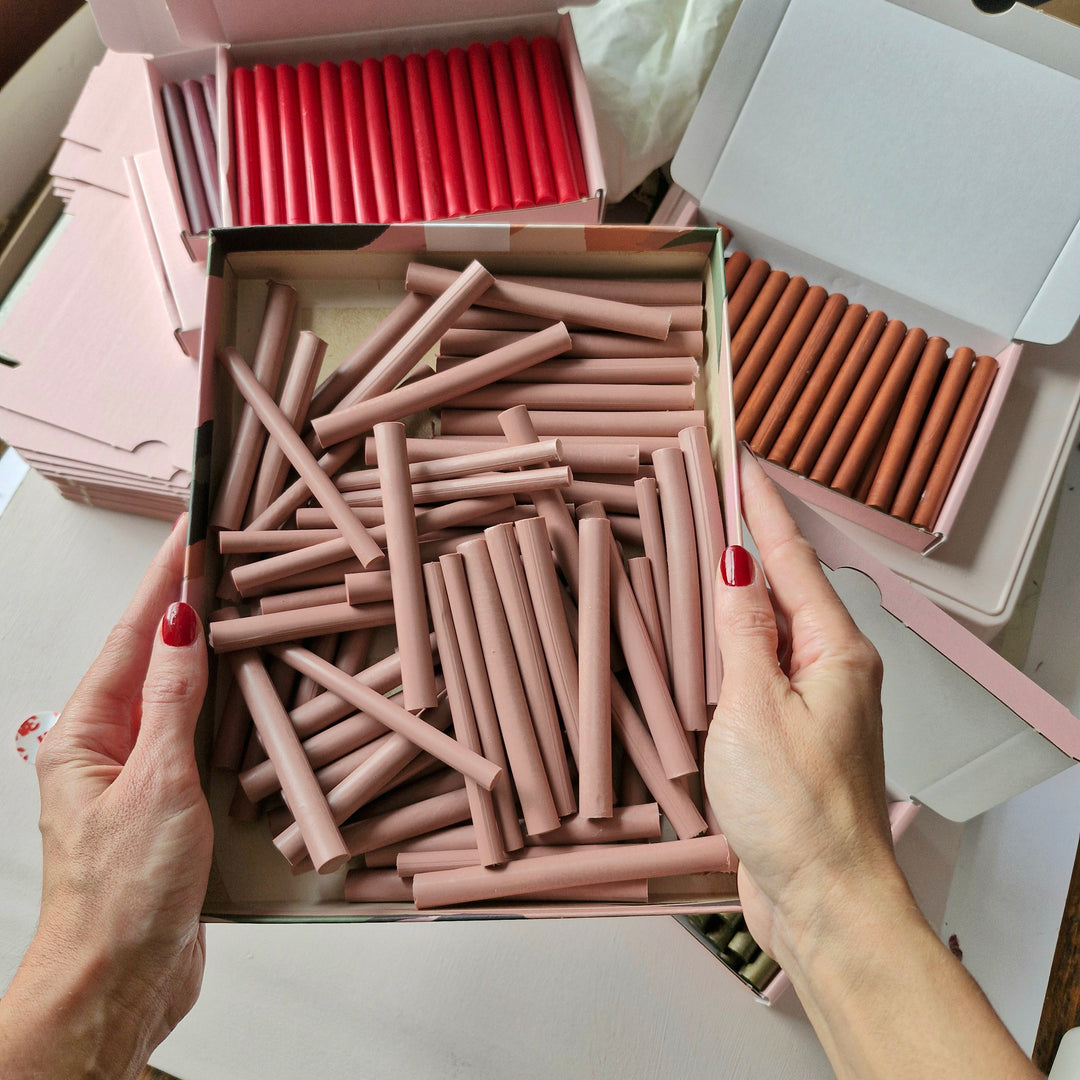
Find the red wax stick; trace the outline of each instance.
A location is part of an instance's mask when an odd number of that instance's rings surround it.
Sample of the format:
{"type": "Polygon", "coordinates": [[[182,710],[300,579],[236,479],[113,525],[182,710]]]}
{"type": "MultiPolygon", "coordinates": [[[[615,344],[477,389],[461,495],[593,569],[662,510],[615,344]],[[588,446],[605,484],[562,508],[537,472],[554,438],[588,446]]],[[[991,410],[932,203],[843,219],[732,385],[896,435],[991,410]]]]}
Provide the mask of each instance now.
{"type": "Polygon", "coordinates": [[[234,158],[236,162],[236,192],[240,226],[263,224],[262,194],[258,128],[256,113],[254,76],[249,69],[237,67],[233,70],[231,78],[233,101],[233,134],[234,158]]]}
{"type": "Polygon", "coordinates": [[[552,171],[542,110],[531,54],[528,44],[522,36],[510,40],[509,49],[514,75],[533,189],[537,206],[555,202],[557,197],[554,177],[552,171]]]}
{"type": "Polygon", "coordinates": [[[446,59],[440,50],[431,50],[425,56],[425,65],[437,138],[439,160],[445,192],[448,216],[455,217],[469,212],[469,207],[459,144],[452,96],[446,59]]]}
{"type": "Polygon", "coordinates": [[[391,223],[398,220],[398,200],[396,188],[382,65],[376,59],[366,58],[360,66],[363,92],[363,103],[378,219],[380,223],[391,223]]]}
{"type": "Polygon", "coordinates": [[[287,222],[291,224],[305,223],[309,221],[308,214],[304,144],[301,125],[298,83],[296,71],[289,64],[278,64],[275,71],[282,149],[282,154],[287,222]]]}
{"type": "Polygon", "coordinates": [[[425,62],[419,54],[413,52],[404,59],[404,67],[415,142],[416,160],[422,207],[422,216],[426,221],[445,217],[447,212],[440,167],[438,142],[425,62]]]}
{"type": "Polygon", "coordinates": [[[460,151],[469,213],[481,213],[491,209],[472,87],[466,53],[462,48],[453,48],[445,55],[452,94],[456,129],[460,151]]]}
{"type": "Polygon", "coordinates": [[[415,221],[423,217],[413,126],[403,60],[395,55],[388,55],[382,59],[382,71],[386,97],[391,148],[398,203],[398,221],[415,221]]]}
{"type": "Polygon", "coordinates": [[[540,39],[550,43],[545,46],[551,55],[551,63],[557,74],[556,85],[560,110],[569,145],[570,155],[570,162],[579,196],[587,196],[588,190],[575,113],[569,90],[569,85],[557,40],[553,38],[540,39]]]}
{"type": "Polygon", "coordinates": [[[520,106],[509,47],[505,42],[494,42],[488,49],[505,150],[513,208],[518,208],[535,205],[535,200],[520,106]]]}
{"type": "Polygon", "coordinates": [[[571,145],[559,99],[558,82],[562,77],[561,62],[556,69],[555,62],[559,59],[557,46],[552,38],[537,37],[530,42],[549,153],[553,169],[558,202],[573,201],[580,197],[571,160],[571,145]]]}
{"type": "Polygon", "coordinates": [[[468,63],[475,103],[490,205],[492,210],[508,210],[512,204],[504,143],[490,64],[486,48],[482,44],[474,43],[469,46],[467,53],[468,63]]]}
{"type": "MultiPolygon", "coordinates": [[[[373,173],[373,163],[368,138],[365,99],[360,65],[353,61],[344,61],[340,67],[341,89],[344,119],[344,134],[347,158],[347,167],[354,217],[349,219],[361,222],[376,222],[380,220],[373,173]]],[[[396,207],[396,193],[393,198],[396,207]]]]}
{"type": "Polygon", "coordinates": [[[278,114],[276,78],[273,69],[264,64],[256,64],[254,70],[254,80],[262,193],[263,216],[265,224],[283,224],[286,220],[286,213],[280,128],[278,114]]]}
{"type": "Polygon", "coordinates": [[[309,221],[316,223],[326,223],[333,220],[331,202],[319,71],[311,62],[303,62],[297,66],[300,113],[309,215],[309,221]]]}
{"type": "MultiPolygon", "coordinates": [[[[336,64],[326,61],[319,65],[320,94],[326,145],[330,202],[331,206],[331,220],[336,223],[352,222],[357,220],[353,194],[343,97],[343,83],[336,64]]],[[[362,216],[360,220],[369,220],[362,216]]]]}

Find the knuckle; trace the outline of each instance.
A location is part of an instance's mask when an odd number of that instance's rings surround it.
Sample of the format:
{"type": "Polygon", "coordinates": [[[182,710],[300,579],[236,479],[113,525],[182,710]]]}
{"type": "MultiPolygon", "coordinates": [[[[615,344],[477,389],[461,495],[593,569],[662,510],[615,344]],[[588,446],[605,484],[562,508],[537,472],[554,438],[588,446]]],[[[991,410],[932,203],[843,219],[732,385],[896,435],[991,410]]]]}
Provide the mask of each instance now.
{"type": "Polygon", "coordinates": [[[196,673],[178,669],[167,669],[156,673],[144,683],[143,696],[144,706],[171,707],[189,702],[196,693],[200,685],[200,681],[196,673]]]}
{"type": "Polygon", "coordinates": [[[740,638],[766,639],[775,640],[777,635],[776,623],[772,612],[759,607],[744,607],[724,613],[723,623],[732,634],[740,638]]]}

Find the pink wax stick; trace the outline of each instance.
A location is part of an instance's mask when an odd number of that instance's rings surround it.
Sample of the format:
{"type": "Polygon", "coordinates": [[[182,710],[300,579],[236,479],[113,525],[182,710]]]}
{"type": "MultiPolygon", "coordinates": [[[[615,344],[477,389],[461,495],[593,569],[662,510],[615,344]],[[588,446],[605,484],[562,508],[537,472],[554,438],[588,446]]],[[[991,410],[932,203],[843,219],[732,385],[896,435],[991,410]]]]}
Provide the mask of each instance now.
{"type": "Polygon", "coordinates": [[[397,55],[388,55],[382,58],[382,71],[386,97],[391,149],[398,205],[398,221],[416,221],[424,217],[413,130],[414,122],[411,112],[404,62],[397,55]]]}
{"type": "Polygon", "coordinates": [[[485,529],[484,536],[511,637],[515,657],[555,806],[560,818],[572,814],[578,809],[563,743],[563,738],[536,618],[512,525],[508,523],[485,529]]]}
{"type": "MultiPolygon", "coordinates": [[[[324,793],[328,794],[371,759],[378,752],[384,750],[395,736],[390,732],[374,740],[317,769],[316,776],[324,793]]],[[[281,834],[293,823],[287,807],[269,821],[272,834],[276,836],[281,834]]],[[[391,699],[400,702],[400,695],[393,695],[391,699]]],[[[395,747],[401,748],[400,736],[399,741],[394,743],[395,747]]]]}
{"type": "Polygon", "coordinates": [[[673,662],[672,611],[665,539],[656,480],[650,477],[643,477],[634,484],[638,502],[638,514],[642,527],[643,547],[651,569],[662,636],[663,651],[666,661],[663,665],[668,679],[673,662]]]}
{"type": "Polygon", "coordinates": [[[473,43],[467,49],[468,67],[474,99],[490,208],[495,211],[509,209],[513,205],[498,104],[487,50],[482,43],[473,43]]]}
{"type": "Polygon", "coordinates": [[[509,43],[509,52],[512,65],[518,101],[520,105],[522,126],[533,191],[537,205],[547,205],[557,201],[555,180],[552,170],[543,113],[530,49],[524,37],[514,37],[509,43]]]}
{"type": "MultiPolygon", "coordinates": [[[[446,684],[455,733],[464,745],[478,753],[482,752],[482,744],[471,697],[468,679],[457,638],[442,569],[438,563],[429,563],[424,568],[424,576],[434,630],[438,642],[441,668],[446,684]]],[[[499,827],[499,817],[492,794],[467,781],[466,788],[469,800],[471,818],[476,829],[478,861],[484,865],[495,865],[506,861],[507,854],[499,827]]]]}
{"type": "MultiPolygon", "coordinates": [[[[211,512],[210,524],[218,528],[236,530],[242,523],[266,434],[253,408],[245,405],[238,420],[231,454],[211,512]]],[[[269,395],[276,394],[297,297],[295,290],[282,283],[270,281],[251,371],[269,395]]]]}
{"type": "Polygon", "coordinates": [[[708,723],[705,695],[701,588],[693,514],[682,450],[671,449],[656,452],[653,458],[665,528],[665,538],[672,616],[672,681],[675,700],[683,726],[688,731],[706,730],[708,723]]]}
{"type": "Polygon", "coordinates": [[[205,233],[211,227],[211,217],[200,173],[199,164],[182,92],[179,86],[167,82],[161,86],[161,96],[172,153],[180,186],[189,227],[193,234],[205,233]]]}
{"type": "MultiPolygon", "coordinates": [[[[566,444],[559,440],[559,460],[576,472],[636,475],[640,467],[640,455],[636,446],[628,442],[616,444],[602,443],[591,445],[586,443],[566,444]]],[[[407,446],[410,462],[419,462],[498,449],[507,444],[501,436],[456,439],[452,437],[438,436],[430,439],[408,439],[407,446]]],[[[376,464],[372,442],[365,445],[365,460],[368,465],[376,464]]]]}
{"type": "Polygon", "coordinates": [[[212,133],[215,140],[218,136],[218,125],[216,79],[215,74],[206,74],[199,80],[205,106],[210,122],[212,133]]]}
{"type": "Polygon", "coordinates": [[[557,43],[552,38],[538,37],[529,42],[531,51],[548,150],[554,175],[556,190],[559,202],[572,202],[584,193],[577,186],[571,155],[570,139],[560,101],[558,83],[560,78],[564,78],[557,43]]]}
{"type": "MultiPolygon", "coordinates": [[[[308,330],[300,332],[282,387],[278,403],[282,413],[290,423],[294,430],[300,431],[326,351],[326,342],[308,330]]],[[[266,445],[255,481],[248,512],[253,517],[258,515],[281,493],[289,468],[289,462],[277,444],[272,439],[266,445]]]]}
{"type": "Polygon", "coordinates": [[[335,584],[327,586],[309,588],[262,597],[259,601],[259,614],[265,614],[309,607],[347,602],[347,591],[344,585],[335,584]]]}
{"type": "MultiPolygon", "coordinates": [[[[389,570],[375,570],[346,575],[345,582],[346,595],[349,603],[354,605],[390,599],[393,594],[391,574],[389,570]]],[[[425,631],[425,644],[427,636],[425,631]]]]}
{"type": "MultiPolygon", "coordinates": [[[[347,540],[339,534],[335,537],[320,544],[294,549],[266,559],[236,567],[231,572],[231,579],[241,597],[250,598],[283,579],[308,570],[334,564],[348,558],[352,552],[347,540]]],[[[384,600],[390,599],[388,587],[385,595],[380,595],[377,599],[384,600]]],[[[359,600],[349,600],[350,604],[364,602],[359,600]]]]}
{"type": "Polygon", "coordinates": [[[284,418],[271,397],[263,388],[235,349],[227,349],[219,354],[219,360],[226,368],[240,392],[306,483],[322,507],[329,512],[333,521],[348,541],[357,558],[366,566],[382,558],[382,552],[347,505],[329,477],[321,469],[300,438],[284,418]]]}
{"type": "Polygon", "coordinates": [[[338,649],[334,659],[335,666],[342,670],[351,677],[366,667],[368,658],[375,635],[373,628],[364,628],[345,633],[340,636],[338,649]]]}
{"type": "Polygon", "coordinates": [[[305,157],[300,111],[299,91],[296,71],[290,64],[277,64],[275,74],[281,142],[286,222],[292,224],[309,222],[308,212],[305,157]]]}
{"type": "Polygon", "coordinates": [[[220,193],[216,139],[210,114],[207,108],[202,85],[197,81],[192,79],[182,82],[182,92],[201,182],[205,197],[212,227],[219,227],[223,224],[220,193]]]}
{"type": "MultiPolygon", "coordinates": [[[[546,361],[525,372],[507,377],[503,382],[542,382],[603,384],[611,386],[618,384],[689,384],[696,380],[699,368],[693,357],[627,358],[611,357],[559,359],[546,361]]],[[[436,359],[436,370],[444,370],[460,365],[466,359],[458,357],[441,356],[436,359]]],[[[481,308],[471,308],[471,313],[486,310],[481,308]]]]}
{"type": "Polygon", "coordinates": [[[462,544],[458,550],[464,560],[477,628],[482,645],[489,680],[512,776],[529,833],[539,834],[558,827],[559,820],[514,653],[512,640],[487,547],[482,539],[462,544]]]}
{"type": "Polygon", "coordinates": [[[608,516],[614,538],[619,544],[642,548],[643,540],[640,520],[634,515],[627,515],[609,512],[608,516]]]}
{"type": "Polygon", "coordinates": [[[472,365],[464,365],[453,372],[437,373],[413,385],[400,387],[367,402],[361,402],[312,421],[315,432],[324,447],[365,432],[381,421],[399,419],[497,379],[506,371],[517,371],[557,355],[567,347],[569,336],[561,323],[549,329],[538,332],[526,340],[476,358],[472,365]]]}
{"type": "Polygon", "coordinates": [[[265,64],[256,64],[254,68],[254,80],[262,193],[263,216],[266,224],[283,224],[286,220],[286,206],[280,125],[278,113],[277,92],[274,69],[265,64]]]}
{"type": "MultiPolygon", "coordinates": [[[[529,410],[536,433],[542,437],[592,437],[614,436],[630,440],[657,437],[675,439],[683,427],[704,426],[704,413],[699,410],[685,410],[674,412],[612,412],[552,410],[529,410]]],[[[448,435],[487,435],[498,434],[498,411],[444,409],[441,418],[441,431],[448,435]]]]}
{"type": "Polygon", "coordinates": [[[395,705],[359,681],[342,673],[331,664],[321,660],[299,646],[273,645],[271,651],[297,670],[310,675],[319,683],[400,734],[448,765],[472,779],[489,791],[501,774],[501,770],[495,765],[399,706],[395,705]]]}
{"type": "Polygon", "coordinates": [[[693,839],[640,845],[594,846],[588,850],[515,861],[498,870],[476,867],[417,875],[413,880],[414,903],[420,910],[512,896],[532,891],[646,878],[658,878],[732,869],[733,857],[726,839],[717,835],[693,839]]]}
{"type": "MultiPolygon", "coordinates": [[[[381,794],[366,806],[366,817],[403,808],[411,804],[453,791],[466,790],[472,782],[454,770],[448,769],[430,755],[421,754],[413,762],[394,777],[381,794]]],[[[444,696],[437,711],[440,717],[445,716],[447,728],[452,721],[448,699],[444,696]]]]}
{"type": "MultiPolygon", "coordinates": [[[[336,653],[339,636],[336,632],[313,638],[308,642],[308,646],[314,654],[324,659],[332,659],[336,653]]],[[[289,704],[290,708],[298,707],[314,697],[320,690],[314,682],[305,675],[298,679],[289,704]]]]}
{"type": "Polygon", "coordinates": [[[515,381],[485,386],[447,401],[445,406],[457,409],[504,409],[520,403],[534,410],[572,410],[616,411],[687,410],[694,408],[695,389],[692,384],[659,385],[655,384],[601,384],[515,381]]]}
{"type": "Polygon", "coordinates": [[[238,771],[251,727],[251,719],[237,684],[232,680],[225,695],[222,710],[215,733],[210,762],[211,767],[233,772],[238,771]]]}
{"type": "Polygon", "coordinates": [[[239,224],[243,226],[263,223],[262,188],[257,113],[254,77],[249,69],[237,67],[233,69],[231,78],[233,122],[233,145],[236,164],[236,181],[239,224]]]}
{"type": "Polygon", "coordinates": [[[232,658],[233,673],[248,704],[262,743],[280,778],[283,790],[297,821],[300,834],[319,873],[333,872],[348,859],[348,851],[288,717],[257,654],[252,651],[243,651],[232,658]]]}
{"type": "Polygon", "coordinates": [[[579,753],[581,814],[588,819],[611,817],[613,805],[611,740],[610,659],[609,549],[612,543],[609,523],[604,518],[591,518],[579,522],[579,561],[581,575],[579,593],[579,753]]]}
{"type": "Polygon", "coordinates": [[[375,425],[374,435],[380,459],[380,492],[386,516],[387,542],[398,644],[402,659],[405,708],[411,711],[434,707],[436,700],[431,649],[427,646],[428,630],[427,608],[417,540],[417,526],[405,446],[404,425],[387,423],[375,425]]]}
{"type": "MultiPolygon", "coordinates": [[[[635,334],[600,331],[574,331],[571,335],[571,344],[566,356],[573,358],[600,358],[607,357],[624,358],[683,357],[689,356],[701,359],[705,340],[701,331],[676,331],[672,330],[663,341],[635,334]]],[[[521,339],[529,331],[466,330],[452,329],[444,335],[440,346],[441,352],[449,356],[473,356],[521,339]]]]}
{"type": "Polygon", "coordinates": [[[309,220],[315,223],[333,222],[326,140],[319,71],[311,62],[302,62],[296,68],[297,75],[304,164],[309,220]]]}
{"type": "Polygon", "coordinates": [[[412,904],[412,894],[410,882],[405,881],[392,869],[358,869],[349,871],[346,877],[343,898],[346,902],[395,904],[402,903],[412,904]]]}
{"type": "Polygon", "coordinates": [[[416,52],[405,57],[404,66],[413,130],[423,219],[434,220],[448,216],[439,157],[438,142],[426,67],[424,58],[416,52]]]}
{"type": "Polygon", "coordinates": [[[260,531],[254,532],[242,531],[227,531],[218,533],[218,549],[221,554],[263,554],[273,552],[290,551],[314,545],[340,536],[336,529],[320,530],[260,531]]]}
{"type": "Polygon", "coordinates": [[[470,812],[467,793],[463,788],[399,810],[358,821],[343,828],[342,833],[349,850],[353,856],[362,854],[366,851],[462,822],[468,819],[470,812]]]}
{"type": "MultiPolygon", "coordinates": [[[[500,310],[483,306],[478,306],[464,313],[456,325],[456,329],[500,330],[519,331],[542,329],[556,320],[539,315],[500,310]]],[[[701,306],[686,307],[666,307],[671,319],[670,330],[701,330],[703,316],[701,306]]],[[[571,320],[564,320],[571,331],[589,330],[589,325],[571,320]]],[[[647,373],[650,365],[637,361],[643,371],[647,373]]],[[[653,379],[658,382],[678,380],[653,379]]],[[[657,309],[659,305],[648,305],[657,309]]]]}
{"type": "Polygon", "coordinates": [[[703,641],[705,664],[706,704],[711,707],[717,703],[722,677],[722,670],[716,636],[713,600],[717,566],[725,544],[724,526],[715,471],[707,433],[704,428],[688,428],[680,432],[679,439],[683,452],[693,510],[698,556],[704,637],[703,641]]]}
{"type": "Polygon", "coordinates": [[[703,300],[702,281],[698,278],[656,278],[622,277],[615,278],[531,275],[507,275],[504,280],[546,288],[550,288],[596,296],[627,303],[665,306],[694,305],[700,308],[703,300]]]}
{"type": "Polygon", "coordinates": [[[445,56],[438,50],[431,50],[424,58],[438,145],[439,162],[445,191],[448,217],[456,217],[470,212],[469,201],[463,170],[461,152],[458,138],[452,93],[445,56]]]}
{"type": "Polygon", "coordinates": [[[451,48],[446,54],[446,63],[452,95],[455,126],[461,157],[464,182],[469,213],[474,214],[492,210],[488,188],[467,55],[463,48],[451,48]]]}
{"type": "Polygon", "coordinates": [[[494,42],[488,49],[494,88],[506,157],[512,204],[515,209],[535,205],[537,201],[534,193],[527,146],[510,49],[506,42],[494,42]]]}
{"type": "MultiPolygon", "coordinates": [[[[372,220],[365,215],[359,217],[353,191],[353,168],[350,164],[351,149],[348,141],[343,79],[337,65],[328,60],[318,65],[320,97],[325,133],[331,218],[336,223],[372,220]]],[[[361,106],[357,103],[349,106],[354,110],[361,106]]],[[[363,153],[366,160],[366,140],[363,153]]]]}
{"type": "MultiPolygon", "coordinates": [[[[572,474],[566,466],[550,467],[503,473],[499,472],[464,476],[441,480],[418,482],[412,485],[413,502],[420,504],[456,499],[486,497],[509,493],[519,494],[543,489],[564,488],[571,482],[572,474]]],[[[342,493],[348,506],[363,508],[378,505],[380,498],[378,491],[362,490],[342,493]]],[[[310,515],[305,515],[302,520],[311,521],[310,515]]]]}
{"type": "Polygon", "coordinates": [[[470,823],[449,827],[380,847],[371,849],[364,854],[364,862],[366,866],[383,868],[395,866],[398,853],[406,851],[442,851],[468,847],[477,850],[477,844],[475,827],[470,823]]]}
{"type": "Polygon", "coordinates": [[[628,575],[657,657],[666,679],[670,682],[670,678],[653,576],[651,561],[648,557],[630,558],[627,563],[628,575]]]}
{"type": "Polygon", "coordinates": [[[627,515],[636,514],[637,508],[634,487],[624,484],[573,480],[562,493],[567,501],[577,505],[593,501],[601,502],[606,511],[627,515]]]}
{"type": "Polygon", "coordinates": [[[218,652],[226,652],[304,638],[322,634],[370,627],[391,625],[394,620],[393,606],[389,601],[360,608],[346,603],[298,609],[270,614],[253,615],[224,622],[213,623],[210,628],[210,645],[218,652]]]}
{"type": "Polygon", "coordinates": [[[398,202],[382,66],[377,59],[368,57],[360,65],[363,94],[364,114],[368,145],[370,155],[378,221],[383,223],[399,221],[398,202]]]}

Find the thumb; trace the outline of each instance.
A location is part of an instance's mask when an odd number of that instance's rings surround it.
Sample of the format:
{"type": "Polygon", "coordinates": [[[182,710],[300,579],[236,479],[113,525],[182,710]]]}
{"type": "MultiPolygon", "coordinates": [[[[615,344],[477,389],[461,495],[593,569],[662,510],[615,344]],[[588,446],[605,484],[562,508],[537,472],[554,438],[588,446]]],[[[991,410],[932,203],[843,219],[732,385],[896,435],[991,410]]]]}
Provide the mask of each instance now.
{"type": "Polygon", "coordinates": [[[761,569],[748,551],[740,545],[726,547],[720,558],[715,583],[714,610],[717,638],[724,670],[724,687],[731,685],[732,689],[748,686],[763,687],[780,676],[777,658],[779,635],[775,613],[761,569]]]}
{"type": "Polygon", "coordinates": [[[156,635],[142,691],[141,727],[135,750],[153,748],[175,750],[193,761],[195,725],[202,706],[207,683],[207,662],[206,645],[201,622],[193,608],[181,601],[170,605],[162,619],[159,631],[156,635]]]}

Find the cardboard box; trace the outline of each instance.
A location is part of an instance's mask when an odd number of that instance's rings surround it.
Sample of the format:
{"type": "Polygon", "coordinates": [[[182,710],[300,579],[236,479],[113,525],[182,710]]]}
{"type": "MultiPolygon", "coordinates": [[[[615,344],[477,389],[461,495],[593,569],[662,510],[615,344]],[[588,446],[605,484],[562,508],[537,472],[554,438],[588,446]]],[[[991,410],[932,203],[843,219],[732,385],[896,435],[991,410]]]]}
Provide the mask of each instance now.
{"type": "Polygon", "coordinates": [[[474,216],[477,221],[599,223],[603,213],[605,182],[593,112],[570,19],[544,0],[524,0],[512,6],[483,0],[456,7],[448,19],[446,5],[430,2],[373,8],[343,0],[300,9],[284,1],[247,5],[221,0],[208,4],[177,5],[161,0],[140,1],[135,19],[129,0],[94,0],[91,6],[103,41],[113,50],[148,54],[146,69],[159,145],[181,235],[193,259],[205,262],[207,238],[190,230],[171,151],[160,94],[162,84],[214,74],[218,91],[217,115],[219,182],[225,226],[237,225],[231,133],[229,74],[235,65],[336,61],[440,49],[540,34],[554,35],[559,43],[576,114],[589,195],[577,201],[474,216]]]}
{"type": "MultiPolygon", "coordinates": [[[[1018,4],[1005,15],[987,16],[966,0],[764,0],[741,8],[673,165],[674,179],[700,200],[704,214],[732,228],[737,246],[785,270],[950,340],[997,356],[1002,366],[933,532],[918,529],[778,467],[768,466],[774,479],[803,498],[904,548],[927,553],[952,532],[1018,365],[1023,362],[1018,341],[1049,343],[1064,339],[1080,315],[1080,208],[1074,179],[1080,166],[1080,30],[1018,4]]],[[[1047,491],[1057,463],[1055,457],[1030,476],[1025,493],[1047,491]]],[[[1080,404],[1079,368],[1066,421],[1067,430],[1080,404]]],[[[1031,516],[1022,504],[1014,517],[1031,516]]]]}
{"type": "MultiPolygon", "coordinates": [[[[405,265],[415,257],[461,267],[475,256],[496,272],[702,277],[706,282],[706,353],[703,388],[731,542],[740,542],[728,344],[722,322],[723,290],[714,230],[537,226],[515,231],[505,226],[284,227],[273,230],[223,230],[214,234],[204,339],[188,589],[193,600],[214,590],[217,560],[205,542],[211,493],[229,437],[230,395],[215,374],[214,349],[227,343],[249,352],[256,332],[267,278],[286,281],[300,291],[299,322],[327,335],[336,318],[347,324],[353,306],[391,306],[399,296],[405,265]],[[270,239],[279,245],[270,251],[257,247],[270,239]]],[[[816,546],[846,604],[885,657],[884,711],[887,778],[897,798],[919,800],[952,820],[965,820],[1070,765],[1080,754],[1080,721],[888,569],[795,499],[791,510],[816,546]]],[[[217,827],[215,869],[204,915],[220,919],[418,917],[407,907],[349,905],[335,899],[336,879],[294,878],[262,830],[227,820],[228,792],[222,776],[207,778],[217,827]]],[[[714,902],[621,907],[582,905],[499,907],[498,913],[540,916],[707,912],[732,908],[730,895],[714,902]]],[[[206,761],[213,719],[211,706],[200,727],[199,754],[206,761]]],[[[334,340],[330,356],[339,358],[348,341],[334,340]]]]}

